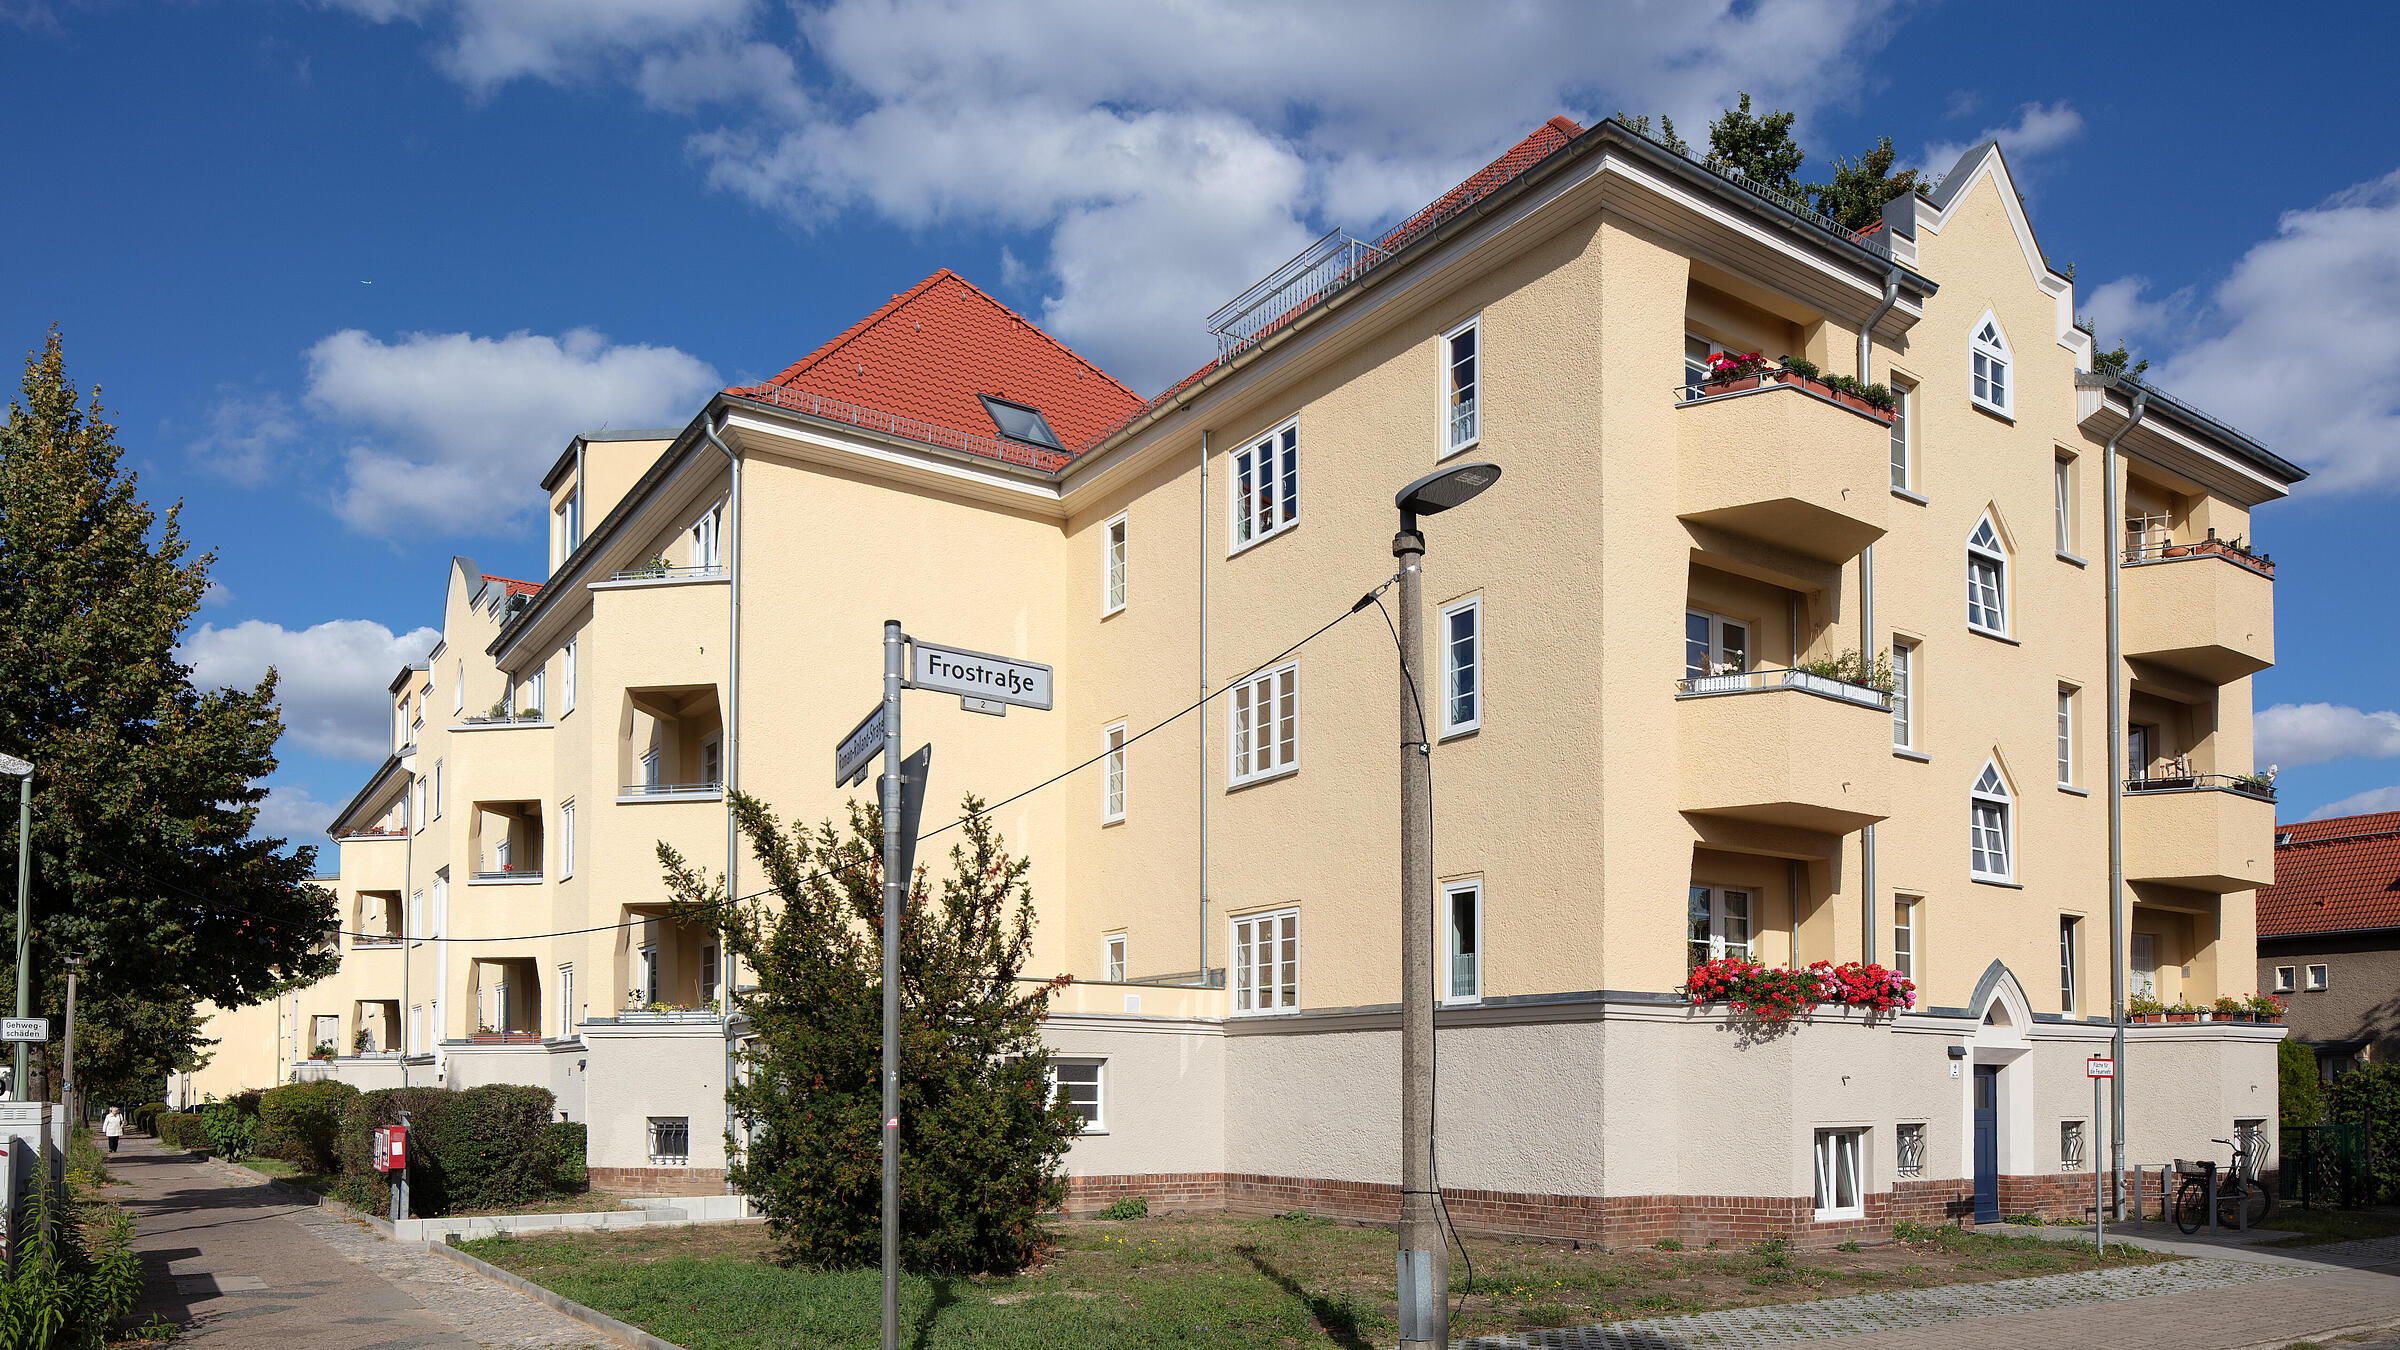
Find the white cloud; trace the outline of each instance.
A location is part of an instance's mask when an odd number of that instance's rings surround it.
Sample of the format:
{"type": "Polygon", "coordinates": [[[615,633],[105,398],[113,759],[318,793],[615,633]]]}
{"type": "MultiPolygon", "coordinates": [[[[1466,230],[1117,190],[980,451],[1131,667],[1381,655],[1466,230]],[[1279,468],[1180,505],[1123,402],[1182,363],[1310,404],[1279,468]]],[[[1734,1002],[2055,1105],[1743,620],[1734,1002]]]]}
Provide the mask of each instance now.
{"type": "Polygon", "coordinates": [[[270,392],[254,398],[228,392],[210,412],[208,433],[189,447],[191,456],[213,472],[245,486],[262,485],[282,464],[288,451],[302,436],[301,422],[280,394],[270,392]]]}
{"type": "Polygon", "coordinates": [[[250,687],[271,667],[279,672],[278,696],[287,735],[304,749],[339,758],[375,762],[390,752],[392,731],[388,684],[404,665],[423,660],[441,635],[431,627],[396,635],[382,624],[364,620],[334,620],[296,631],[256,619],[221,628],[205,623],[189,632],[178,654],[193,669],[194,684],[204,687],[250,687]]]}
{"type": "Polygon", "coordinates": [[[2023,162],[2061,147],[2079,137],[2084,129],[2083,117],[2066,99],[2049,104],[2030,102],[2020,106],[2013,124],[1989,127],[1964,140],[1929,143],[1914,166],[1923,173],[1937,176],[1948,173],[1967,150],[1987,140],[1997,139],[2017,176],[2022,177],[2023,162]]]}
{"type": "MultiPolygon", "coordinates": [[[[253,833],[260,836],[281,838],[303,845],[323,845],[325,832],[337,808],[336,804],[318,801],[304,787],[270,782],[264,784],[268,795],[259,805],[253,824],[253,833]]],[[[338,854],[332,848],[320,848],[320,861],[330,865],[338,860],[338,854]]]]}
{"type": "Polygon", "coordinates": [[[217,608],[229,606],[233,603],[234,593],[220,581],[211,580],[204,589],[200,601],[202,607],[217,608]]]}
{"type": "Polygon", "coordinates": [[[2313,821],[2343,816],[2400,811],[2400,785],[2368,790],[2323,806],[2305,816],[2304,820],[2313,821]]]}
{"type": "Polygon", "coordinates": [[[2134,275],[2109,281],[2080,298],[2080,309],[2094,322],[2097,340],[2109,348],[2117,343],[2172,342],[2190,329],[2197,303],[2197,293],[2188,286],[2154,301],[2146,295],[2152,284],[2147,276],[2134,275]]]}
{"type": "MultiPolygon", "coordinates": [[[[656,110],[702,119],[689,144],[711,184],[806,224],[861,210],[910,228],[997,227],[1047,236],[1047,257],[1024,257],[1028,284],[1047,286],[1042,321],[1141,389],[1162,385],[1211,353],[1204,315],[1332,224],[1363,233],[1434,196],[1555,113],[1587,121],[1618,109],[1667,114],[1696,129],[1743,89],[1763,106],[1811,113],[1858,97],[1857,72],[1889,38],[1894,0],[1713,0],[1685,5],[1625,7],[1533,0],[1502,6],[1253,0],[1158,7],[1075,0],[838,0],[798,6],[790,41],[782,13],[725,0],[607,0],[580,14],[564,0],[339,0],[371,20],[419,22],[440,34],[442,67],[479,95],[510,79],[621,78],[656,110]]],[[[2046,135],[2057,111],[2043,109],[2030,134],[2046,135]]]]}
{"type": "Polygon", "coordinates": [[[414,529],[453,535],[502,527],[526,506],[528,485],[578,431],[600,426],[680,425],[721,382],[710,365],[671,347],[611,343],[600,334],[581,328],[556,338],[522,331],[495,339],[463,333],[412,333],[388,343],[358,330],[343,330],[318,342],[308,353],[308,403],[322,420],[360,433],[343,455],[347,479],[335,496],[335,510],[355,528],[387,536],[414,529]]]}
{"type": "Polygon", "coordinates": [[[2251,248],[2178,331],[2192,338],[2149,372],[2161,388],[2193,397],[2209,411],[2316,473],[2302,491],[2400,490],[2400,329],[2400,170],[2339,192],[2316,206],[2284,213],[2275,235],[2251,248]]]}
{"type": "Polygon", "coordinates": [[[2364,712],[2354,707],[2321,703],[2277,704],[2257,713],[2254,726],[2254,759],[2258,765],[2277,764],[2287,767],[2320,763],[2349,758],[2389,758],[2400,755],[2400,713],[2389,711],[2364,712]]]}

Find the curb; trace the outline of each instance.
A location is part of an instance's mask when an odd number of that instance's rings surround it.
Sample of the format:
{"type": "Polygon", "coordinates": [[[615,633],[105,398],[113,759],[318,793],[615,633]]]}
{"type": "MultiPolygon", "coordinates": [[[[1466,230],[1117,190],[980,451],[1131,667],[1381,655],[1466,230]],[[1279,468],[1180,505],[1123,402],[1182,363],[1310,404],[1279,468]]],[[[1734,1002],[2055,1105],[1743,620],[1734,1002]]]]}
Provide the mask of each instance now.
{"type": "Polygon", "coordinates": [[[243,1178],[265,1186],[295,1203],[305,1207],[320,1208],[366,1224],[386,1240],[397,1240],[390,1220],[366,1212],[339,1200],[209,1155],[193,1155],[197,1160],[210,1163],[236,1173],[243,1178]]]}
{"type": "Polygon", "coordinates": [[[571,1318],[606,1334],[637,1350],[685,1350],[680,1346],[576,1302],[554,1291],[524,1279],[458,1249],[443,1240],[424,1243],[427,1248],[498,1284],[535,1299],[571,1318]]]}

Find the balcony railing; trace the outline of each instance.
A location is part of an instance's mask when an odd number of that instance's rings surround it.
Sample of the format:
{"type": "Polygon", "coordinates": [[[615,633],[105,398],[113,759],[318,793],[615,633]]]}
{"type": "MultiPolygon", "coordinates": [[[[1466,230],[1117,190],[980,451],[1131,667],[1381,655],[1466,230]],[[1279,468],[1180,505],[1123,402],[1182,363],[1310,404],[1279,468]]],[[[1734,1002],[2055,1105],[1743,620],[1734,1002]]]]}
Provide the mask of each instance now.
{"type": "Polygon", "coordinates": [[[1217,337],[1221,362],[1283,327],[1291,318],[1389,256],[1387,250],[1352,237],[1336,227],[1208,317],[1208,330],[1217,337]]]}
{"type": "Polygon", "coordinates": [[[617,1015],[619,1023],[714,1023],[722,1019],[720,1011],[713,1007],[684,1008],[680,1007],[655,1007],[644,1005],[621,1008],[617,1015]]]}
{"type": "Polygon", "coordinates": [[[470,873],[470,880],[474,882],[539,882],[544,875],[539,868],[510,867],[495,871],[477,870],[470,873]]]}
{"type": "Polygon", "coordinates": [[[373,827],[345,832],[338,837],[340,841],[383,839],[397,839],[405,837],[406,833],[405,829],[398,827],[373,827]]]}
{"type": "Polygon", "coordinates": [[[701,580],[726,577],[727,573],[723,567],[714,565],[698,566],[670,566],[659,564],[641,566],[617,571],[609,577],[610,581],[624,582],[631,581],[701,580]]]}
{"type": "Polygon", "coordinates": [[[2127,778],[2123,789],[2129,794],[2209,790],[2230,792],[2268,802],[2277,800],[2273,778],[2265,774],[2233,775],[2210,773],[2178,773],[2168,772],[2127,778]]]}
{"type": "Polygon", "coordinates": [[[2218,556],[2272,580],[2275,574],[2275,565],[2269,555],[2253,552],[2238,542],[2218,539],[2212,536],[2194,543],[2178,544],[2171,540],[2147,541],[2125,548],[2122,561],[2129,566],[2203,556],[2218,556]]]}
{"type": "Polygon", "coordinates": [[[617,792],[620,799],[639,799],[689,797],[721,793],[723,784],[719,781],[712,780],[692,783],[639,783],[621,786],[617,792]]]}
{"type": "Polygon", "coordinates": [[[1863,396],[1838,389],[1825,379],[1805,376],[1789,368],[1771,367],[1761,372],[1718,379],[1687,379],[1675,387],[1679,404],[1693,403],[1780,387],[1796,389],[1812,397],[1886,424],[1896,421],[1896,411],[1876,407],[1863,396]]]}
{"type": "Polygon", "coordinates": [[[539,708],[512,711],[489,712],[467,716],[460,720],[466,725],[492,725],[526,723],[537,723],[544,720],[544,712],[539,708]]]}
{"type": "Polygon", "coordinates": [[[1678,697],[1699,697],[1755,693],[1783,689],[1797,689],[1833,699],[1889,710],[1892,696],[1888,691],[1804,670],[1781,668],[1765,668],[1685,678],[1677,681],[1678,697]]]}
{"type": "Polygon", "coordinates": [[[396,948],[402,946],[405,940],[401,935],[396,933],[382,936],[354,936],[352,943],[353,949],[396,948]]]}

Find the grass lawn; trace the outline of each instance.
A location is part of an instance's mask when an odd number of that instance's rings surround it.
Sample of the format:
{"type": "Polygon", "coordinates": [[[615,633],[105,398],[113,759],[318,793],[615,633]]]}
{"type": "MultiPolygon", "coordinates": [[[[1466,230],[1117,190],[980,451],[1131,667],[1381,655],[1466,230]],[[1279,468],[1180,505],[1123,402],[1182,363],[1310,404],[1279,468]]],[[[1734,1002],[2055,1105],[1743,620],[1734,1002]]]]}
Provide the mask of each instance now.
{"type": "MultiPolygon", "coordinates": [[[[1249,1218],[1210,1214],[1060,1223],[1051,1260],[1022,1276],[992,1279],[907,1277],[902,1286],[903,1335],[915,1346],[986,1346],[991,1350],[1078,1350],[1134,1344],[1175,1347],[1365,1347],[1395,1342],[1392,1233],[1304,1216],[1249,1218]]],[[[1453,1292],[1464,1297],[1451,1334],[1467,1336],[2091,1269],[2089,1250],[2029,1237],[1981,1235],[1945,1228],[1917,1231],[1916,1240],[1850,1251],[1794,1251],[1782,1248],[1601,1252],[1528,1242],[1472,1239],[1473,1282],[1454,1257],[1453,1292]]],[[[771,1346],[872,1347],[878,1342],[879,1276],[874,1270],[831,1273],[779,1268],[764,1228],[744,1225],[478,1240],[464,1250],[692,1350],[761,1350],[771,1346]]],[[[2107,1264],[2132,1265],[2166,1259],[2145,1251],[2112,1246],[2107,1264]]]]}
{"type": "Polygon", "coordinates": [[[2383,1209],[2362,1211],[2279,1207],[2261,1227],[2292,1232],[2298,1235],[2260,1245],[2271,1247],[2297,1248],[2356,1240],[2400,1236],[2400,1210],[2383,1209]]]}

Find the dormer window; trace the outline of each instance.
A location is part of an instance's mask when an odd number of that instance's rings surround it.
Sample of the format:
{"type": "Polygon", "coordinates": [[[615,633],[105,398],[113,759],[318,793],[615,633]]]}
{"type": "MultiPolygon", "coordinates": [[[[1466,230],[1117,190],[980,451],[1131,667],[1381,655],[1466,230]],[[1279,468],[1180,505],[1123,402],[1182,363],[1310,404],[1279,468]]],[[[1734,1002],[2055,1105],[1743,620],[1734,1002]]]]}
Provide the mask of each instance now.
{"type": "Polygon", "coordinates": [[[1063,445],[1036,408],[982,394],[981,401],[1001,435],[1008,439],[1063,452],[1063,445]]]}
{"type": "Polygon", "coordinates": [[[2003,416],[2013,416],[2013,395],[2010,374],[2010,351],[2004,335],[1991,311],[1987,311],[1971,337],[1971,397],[1974,403],[2003,416]]]}

